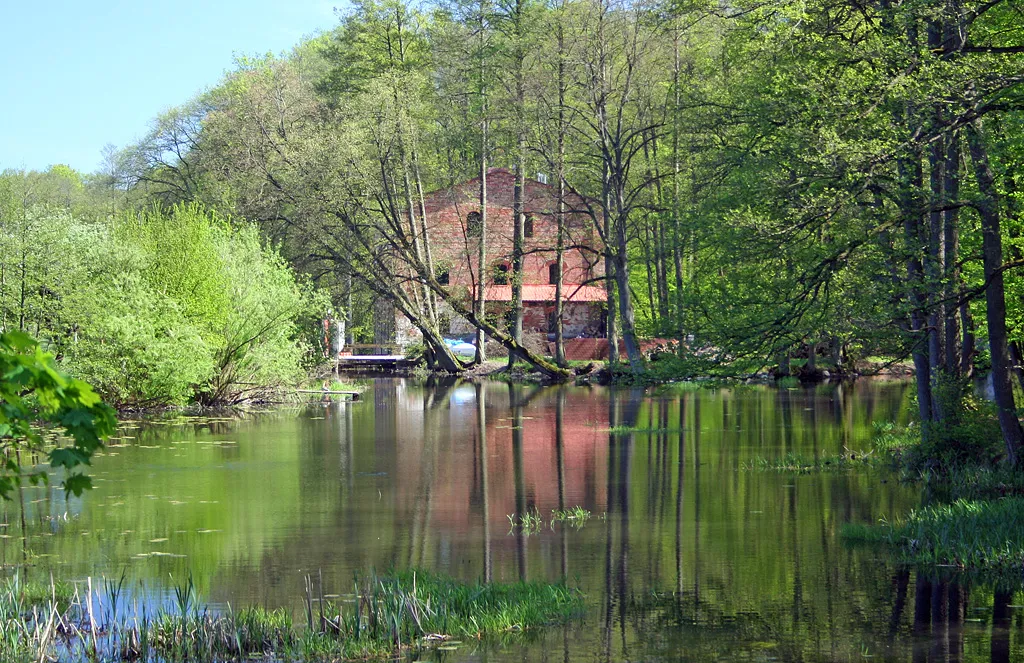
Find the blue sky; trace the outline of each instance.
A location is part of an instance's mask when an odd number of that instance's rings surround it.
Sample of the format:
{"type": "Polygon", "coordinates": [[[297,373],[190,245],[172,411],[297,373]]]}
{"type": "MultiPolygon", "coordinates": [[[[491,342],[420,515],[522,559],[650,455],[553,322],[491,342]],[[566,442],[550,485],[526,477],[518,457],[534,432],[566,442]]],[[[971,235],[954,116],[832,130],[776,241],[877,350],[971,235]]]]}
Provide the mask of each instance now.
{"type": "Polygon", "coordinates": [[[98,169],[104,144],[123,147],[145,134],[153,117],[216,83],[233,65],[234,56],[287,51],[304,36],[330,29],[338,23],[332,8],[345,0],[183,0],[79,1],[6,0],[3,5],[4,38],[0,40],[0,168],[44,169],[59,162],[88,173],[98,169]]]}

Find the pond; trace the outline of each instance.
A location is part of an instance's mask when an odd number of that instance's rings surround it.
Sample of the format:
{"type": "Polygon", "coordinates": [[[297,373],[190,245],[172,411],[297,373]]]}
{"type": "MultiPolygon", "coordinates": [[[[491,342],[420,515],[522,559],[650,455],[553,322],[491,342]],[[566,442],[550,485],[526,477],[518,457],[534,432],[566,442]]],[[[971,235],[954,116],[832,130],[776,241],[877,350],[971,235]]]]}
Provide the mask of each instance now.
{"type": "Polygon", "coordinates": [[[0,507],[0,564],[31,578],[120,578],[151,601],[165,601],[191,575],[204,602],[216,607],[259,604],[301,610],[305,575],[321,576],[325,594],[350,593],[355,575],[414,566],[468,580],[566,580],[586,593],[588,608],[583,620],[501,644],[431,654],[449,660],[853,661],[873,657],[902,661],[1024,660],[1024,624],[1009,593],[919,579],[894,567],[877,550],[847,545],[838,535],[843,524],[897,516],[921,504],[921,488],[901,484],[880,468],[797,474],[751,468],[755,460],[795,453],[810,457],[870,449],[873,422],[904,421],[912,386],[904,382],[863,381],[792,389],[752,386],[652,390],[434,382],[381,378],[359,400],[212,417],[173,416],[147,422],[127,422],[91,469],[96,488],[77,500],[44,488],[26,488],[20,500],[0,507]],[[586,521],[552,523],[552,513],[578,507],[591,513],[586,521]],[[542,522],[530,532],[511,525],[530,513],[542,522]]]}

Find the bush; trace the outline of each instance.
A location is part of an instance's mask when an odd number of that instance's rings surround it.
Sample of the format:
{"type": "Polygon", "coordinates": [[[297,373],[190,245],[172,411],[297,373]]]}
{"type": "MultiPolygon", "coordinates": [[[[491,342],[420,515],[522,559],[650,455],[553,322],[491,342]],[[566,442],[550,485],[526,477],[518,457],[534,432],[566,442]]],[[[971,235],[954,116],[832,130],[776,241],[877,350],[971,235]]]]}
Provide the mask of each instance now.
{"type": "MultiPolygon", "coordinates": [[[[263,245],[254,226],[233,224],[195,205],[125,215],[91,224],[39,205],[25,212],[28,228],[0,216],[0,246],[5,239],[24,241],[26,232],[43,240],[24,275],[26,298],[14,297],[8,284],[0,283],[0,323],[34,329],[44,347],[54,353],[63,369],[90,382],[110,402],[118,406],[152,406],[201,400],[208,403],[234,402],[249,397],[253,389],[295,381],[299,376],[307,346],[296,321],[328,308],[322,297],[299,282],[277,252],[263,245]]],[[[0,248],[0,268],[11,269],[16,255],[0,248]]]]}

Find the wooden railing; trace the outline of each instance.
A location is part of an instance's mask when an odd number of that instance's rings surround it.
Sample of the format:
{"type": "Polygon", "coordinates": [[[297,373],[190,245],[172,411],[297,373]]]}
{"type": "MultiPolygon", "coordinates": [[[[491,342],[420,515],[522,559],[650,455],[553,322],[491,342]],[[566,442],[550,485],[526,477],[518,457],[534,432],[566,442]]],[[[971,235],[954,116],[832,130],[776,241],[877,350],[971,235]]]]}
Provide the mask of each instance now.
{"type": "Polygon", "coordinates": [[[343,350],[350,352],[354,355],[358,355],[358,350],[371,350],[392,354],[401,354],[401,346],[393,343],[352,343],[345,346],[343,350]]]}

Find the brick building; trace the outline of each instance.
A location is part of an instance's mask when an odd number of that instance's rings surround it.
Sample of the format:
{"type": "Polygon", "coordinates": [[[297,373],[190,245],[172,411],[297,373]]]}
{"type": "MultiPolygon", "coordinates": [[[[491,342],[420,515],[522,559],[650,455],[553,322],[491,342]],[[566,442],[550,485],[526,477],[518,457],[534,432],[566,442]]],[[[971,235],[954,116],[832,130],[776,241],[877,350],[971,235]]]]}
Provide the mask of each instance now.
{"type": "MultiPolygon", "coordinates": [[[[481,271],[477,263],[480,235],[479,177],[448,188],[426,194],[424,202],[431,246],[438,279],[468,302],[474,300],[481,271]]],[[[541,335],[554,334],[557,222],[557,189],[541,181],[527,178],[524,195],[525,247],[523,280],[524,332],[541,335]]],[[[603,308],[606,298],[600,240],[588,215],[574,210],[566,214],[566,247],[563,259],[563,330],[566,338],[592,338],[605,336],[603,308]]],[[[486,261],[483,271],[487,315],[499,318],[510,309],[512,299],[513,199],[515,175],[507,169],[491,168],[487,176],[486,261]]],[[[476,331],[467,321],[449,311],[443,311],[442,331],[454,337],[469,337],[476,331]]],[[[413,341],[418,334],[404,319],[398,321],[397,337],[400,343],[413,341]]],[[[583,208],[581,199],[566,200],[566,209],[579,210],[583,208]]]]}

